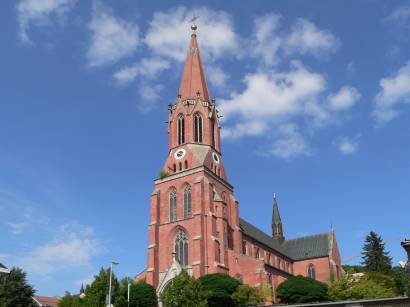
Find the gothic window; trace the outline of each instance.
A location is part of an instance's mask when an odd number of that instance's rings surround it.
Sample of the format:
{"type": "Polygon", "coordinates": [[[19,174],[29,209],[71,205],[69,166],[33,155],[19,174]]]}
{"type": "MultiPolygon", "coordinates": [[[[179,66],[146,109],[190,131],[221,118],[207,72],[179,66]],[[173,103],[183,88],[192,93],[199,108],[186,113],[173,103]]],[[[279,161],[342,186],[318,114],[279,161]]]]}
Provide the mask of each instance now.
{"type": "Polygon", "coordinates": [[[173,164],[173,171],[175,174],[176,170],[176,164],[173,164]]]}
{"type": "Polygon", "coordinates": [[[221,254],[220,247],[220,243],[216,241],[215,242],[215,261],[219,263],[220,263],[220,252],[221,254]]]}
{"type": "Polygon", "coordinates": [[[212,142],[212,146],[215,147],[215,121],[213,117],[211,120],[211,128],[212,142]]]}
{"type": "Polygon", "coordinates": [[[169,209],[170,207],[169,218],[170,222],[176,221],[177,219],[177,205],[176,190],[174,189],[172,189],[169,194],[169,209]]]}
{"type": "Polygon", "coordinates": [[[183,163],[179,162],[179,169],[181,172],[182,168],[182,164],[183,163]]]}
{"type": "Polygon", "coordinates": [[[228,227],[227,240],[228,248],[231,250],[233,250],[234,245],[233,240],[233,230],[229,225],[228,227]]]}
{"type": "Polygon", "coordinates": [[[188,185],[187,184],[184,188],[184,218],[188,218],[191,217],[192,212],[191,197],[191,187],[188,185]]]}
{"type": "Polygon", "coordinates": [[[198,143],[202,143],[203,141],[203,123],[201,115],[197,113],[194,117],[194,141],[198,143]]]}
{"type": "Polygon", "coordinates": [[[183,144],[185,141],[185,125],[184,116],[181,114],[180,116],[179,114],[177,127],[178,133],[177,132],[178,137],[178,145],[183,144]]]}
{"type": "Polygon", "coordinates": [[[316,273],[315,266],[313,264],[309,264],[308,267],[308,277],[314,279],[316,279],[316,273]]]}
{"type": "Polygon", "coordinates": [[[175,256],[177,261],[183,266],[187,266],[188,264],[188,240],[186,235],[184,231],[179,231],[176,237],[175,242],[175,256]]]}
{"type": "Polygon", "coordinates": [[[247,245],[246,241],[243,241],[242,244],[242,253],[245,255],[247,255],[247,245]]]}
{"type": "Polygon", "coordinates": [[[258,248],[256,248],[255,253],[255,257],[256,259],[260,259],[260,249],[258,248]]]}
{"type": "Polygon", "coordinates": [[[184,163],[185,163],[185,169],[189,168],[188,167],[188,161],[186,159],[184,163]]]}

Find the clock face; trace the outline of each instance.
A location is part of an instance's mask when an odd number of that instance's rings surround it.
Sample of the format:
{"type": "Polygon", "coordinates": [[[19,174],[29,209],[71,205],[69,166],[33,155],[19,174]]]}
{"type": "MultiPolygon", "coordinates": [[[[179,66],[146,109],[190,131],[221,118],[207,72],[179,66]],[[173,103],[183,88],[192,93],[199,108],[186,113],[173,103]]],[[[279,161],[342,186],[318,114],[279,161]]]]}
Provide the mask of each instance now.
{"type": "Polygon", "coordinates": [[[213,152],[212,155],[213,161],[218,164],[220,163],[220,159],[217,153],[213,152]]]}
{"type": "Polygon", "coordinates": [[[174,158],[178,160],[182,159],[185,155],[186,153],[185,149],[179,149],[175,152],[174,157],[174,158]]]}

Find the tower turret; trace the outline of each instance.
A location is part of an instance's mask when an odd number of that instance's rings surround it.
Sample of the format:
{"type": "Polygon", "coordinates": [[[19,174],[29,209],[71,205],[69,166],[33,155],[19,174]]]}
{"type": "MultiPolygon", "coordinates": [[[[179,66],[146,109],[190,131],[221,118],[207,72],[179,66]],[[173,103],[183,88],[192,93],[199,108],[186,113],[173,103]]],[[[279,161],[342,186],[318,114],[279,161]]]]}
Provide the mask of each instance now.
{"type": "Polygon", "coordinates": [[[279,240],[280,244],[281,243],[283,242],[285,238],[284,237],[283,228],[281,219],[277,202],[277,197],[275,192],[274,194],[273,204],[272,223],[272,237],[275,239],[279,240]]]}

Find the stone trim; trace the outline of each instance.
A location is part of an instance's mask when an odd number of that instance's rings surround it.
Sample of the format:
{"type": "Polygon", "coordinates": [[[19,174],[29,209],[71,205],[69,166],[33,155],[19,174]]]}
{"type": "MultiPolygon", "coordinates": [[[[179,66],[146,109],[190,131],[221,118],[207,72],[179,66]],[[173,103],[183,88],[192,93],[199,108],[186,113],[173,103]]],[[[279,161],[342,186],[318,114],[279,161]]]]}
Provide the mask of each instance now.
{"type": "Polygon", "coordinates": [[[156,244],[150,244],[149,246],[148,244],[148,249],[155,248],[156,246],[156,244]]]}
{"type": "Polygon", "coordinates": [[[192,266],[196,266],[201,264],[201,261],[194,261],[192,264],[192,266]]]}
{"type": "Polygon", "coordinates": [[[202,236],[200,235],[196,235],[198,236],[194,236],[193,239],[194,240],[201,240],[202,238],[202,236]]]}
{"type": "Polygon", "coordinates": [[[157,221],[154,221],[152,222],[147,226],[152,226],[157,224],[157,221]]]}
{"type": "Polygon", "coordinates": [[[149,268],[145,271],[150,272],[155,272],[155,268],[149,268]]]}

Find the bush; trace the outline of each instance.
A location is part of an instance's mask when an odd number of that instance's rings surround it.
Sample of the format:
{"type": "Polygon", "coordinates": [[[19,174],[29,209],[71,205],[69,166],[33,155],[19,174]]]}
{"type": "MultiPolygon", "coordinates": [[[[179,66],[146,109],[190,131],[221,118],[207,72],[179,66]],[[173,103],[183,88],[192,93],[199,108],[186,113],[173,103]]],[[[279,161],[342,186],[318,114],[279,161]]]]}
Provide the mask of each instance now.
{"type": "Polygon", "coordinates": [[[179,275],[174,278],[162,293],[160,296],[161,300],[166,307],[206,307],[207,305],[206,294],[203,290],[199,281],[188,275],[187,271],[182,271],[179,275]]]}
{"type": "Polygon", "coordinates": [[[211,274],[205,275],[199,278],[201,284],[203,289],[207,292],[207,299],[209,307],[220,307],[218,306],[230,307],[235,306],[231,296],[236,291],[238,287],[241,283],[237,279],[233,278],[226,274],[220,273],[211,274]]]}
{"type": "Polygon", "coordinates": [[[81,300],[78,295],[71,295],[70,292],[66,292],[65,294],[59,302],[58,305],[58,307],[80,307],[81,305],[81,300]]]}
{"type": "Polygon", "coordinates": [[[157,297],[155,288],[143,281],[139,281],[130,285],[130,307],[151,307],[156,306],[157,302],[157,297]]]}
{"type": "Polygon", "coordinates": [[[278,297],[282,302],[289,303],[298,303],[317,302],[324,301],[328,300],[328,296],[327,292],[328,288],[326,284],[322,283],[310,278],[301,276],[296,276],[290,277],[285,281],[279,285],[276,292],[278,297]]]}
{"type": "Polygon", "coordinates": [[[236,307],[240,307],[253,306],[259,305],[264,302],[264,297],[260,289],[257,289],[252,287],[248,285],[239,285],[236,291],[231,296],[234,303],[236,307]]]}
{"type": "Polygon", "coordinates": [[[363,299],[391,297],[395,296],[395,283],[393,278],[385,275],[373,273],[361,276],[355,276],[351,274],[346,274],[336,281],[332,283],[328,291],[330,299],[335,300],[363,299]]]}

